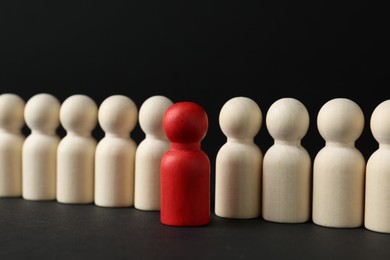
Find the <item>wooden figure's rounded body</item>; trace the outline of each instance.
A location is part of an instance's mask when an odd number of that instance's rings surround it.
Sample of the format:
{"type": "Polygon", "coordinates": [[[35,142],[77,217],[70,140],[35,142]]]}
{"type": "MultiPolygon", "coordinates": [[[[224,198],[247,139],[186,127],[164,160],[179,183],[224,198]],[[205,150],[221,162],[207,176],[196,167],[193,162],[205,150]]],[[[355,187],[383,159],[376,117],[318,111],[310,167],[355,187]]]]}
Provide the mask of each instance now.
{"type": "Polygon", "coordinates": [[[262,153],[257,145],[250,143],[247,144],[239,142],[228,142],[221,147],[217,155],[216,164],[215,210],[215,214],[220,217],[228,218],[247,219],[259,217],[261,212],[261,173],[262,153]]]}
{"type": "Polygon", "coordinates": [[[57,165],[57,198],[58,202],[69,204],[88,204],[94,202],[94,159],[96,146],[96,142],[91,136],[77,136],[68,135],[63,138],[58,146],[57,157],[58,158],[57,165]]]}
{"type": "Polygon", "coordinates": [[[306,149],[302,147],[297,147],[296,144],[275,144],[268,149],[264,157],[263,164],[263,218],[268,221],[283,223],[300,223],[307,222],[311,216],[311,159],[306,149]]]}
{"type": "Polygon", "coordinates": [[[338,98],[329,101],[322,107],[318,115],[317,120],[318,128],[321,135],[326,141],[326,145],[319,151],[314,160],[313,171],[313,223],[327,227],[344,228],[354,228],[359,227],[363,224],[364,206],[365,161],[364,157],[361,153],[355,146],[355,142],[362,132],[364,125],[364,116],[359,106],[354,102],[348,99],[342,98],[338,98]]]}
{"type": "Polygon", "coordinates": [[[60,110],[60,121],[67,132],[66,136],[60,141],[57,150],[57,201],[61,203],[70,204],[88,204],[94,202],[94,171],[95,153],[97,142],[92,136],[91,133],[97,123],[97,115],[98,109],[96,103],[88,96],[78,94],[68,97],[62,104],[60,110]]]}
{"type": "Polygon", "coordinates": [[[169,149],[169,142],[156,138],[146,138],[139,145],[136,152],[135,198],[135,208],[148,211],[156,211],[160,210],[160,178],[161,160],[164,155],[169,149]]]}
{"type": "Polygon", "coordinates": [[[160,219],[162,224],[173,226],[199,226],[208,224],[210,220],[210,162],[206,153],[202,151],[200,143],[207,131],[208,124],[207,115],[203,108],[192,102],[178,102],[169,107],[165,113],[163,121],[163,126],[167,137],[170,141],[170,148],[163,156],[161,162],[161,200],[160,219]]]}
{"type": "Polygon", "coordinates": [[[134,141],[127,138],[110,137],[108,136],[102,139],[98,144],[96,148],[95,165],[95,204],[104,207],[130,207],[134,205],[134,160],[136,145],[134,141]]]}
{"type": "Polygon", "coordinates": [[[153,211],[160,210],[160,165],[162,157],[168,150],[170,145],[163,128],[163,119],[165,111],[174,103],[171,100],[163,96],[157,95],[158,96],[153,96],[144,101],[139,112],[139,124],[145,134],[145,138],[137,147],[135,163],[135,196],[134,207],[140,210],[153,211]]]}
{"type": "Polygon", "coordinates": [[[327,147],[322,149],[317,155],[314,162],[313,205],[313,222],[319,225],[331,227],[348,228],[359,227],[363,224],[364,180],[365,162],[361,152],[352,147],[338,146],[331,147],[328,143],[327,147]]]}
{"type": "Polygon", "coordinates": [[[138,110],[134,102],[128,97],[121,95],[114,95],[105,99],[99,108],[98,117],[100,125],[105,132],[105,136],[98,144],[96,148],[95,159],[95,204],[104,207],[130,207],[134,205],[134,173],[136,144],[129,134],[134,128],[137,122],[137,116],[138,110]]]}
{"type": "Polygon", "coordinates": [[[386,233],[390,233],[390,100],[385,100],[376,107],[371,117],[370,123],[372,134],[379,144],[379,148],[369,157],[366,167],[365,203],[365,210],[364,225],[367,229],[378,232],[386,233]]]}
{"type": "Polygon", "coordinates": [[[53,96],[49,94],[44,93],[36,95],[29,99],[26,104],[24,114],[26,123],[31,130],[31,134],[26,139],[23,146],[23,198],[27,200],[52,200],[56,199],[56,183],[57,149],[60,139],[55,132],[60,123],[59,118],[60,102],[53,96]]]}
{"type": "Polygon", "coordinates": [[[57,148],[60,141],[59,137],[54,135],[50,136],[37,133],[27,137],[23,146],[23,198],[27,200],[52,200],[56,199],[56,160],[57,148]]]}
{"type": "Polygon", "coordinates": [[[22,149],[25,138],[21,133],[21,129],[24,124],[24,109],[25,103],[22,98],[15,94],[10,93],[0,94],[0,197],[20,197],[22,194],[22,149]]]}
{"type": "Polygon", "coordinates": [[[259,132],[262,122],[262,115],[259,106],[252,99],[245,97],[236,97],[227,101],[221,109],[219,117],[220,126],[223,132],[227,137],[227,141],[219,150],[216,157],[215,196],[215,214],[220,217],[228,218],[247,219],[260,217],[261,211],[261,171],[263,155],[261,150],[254,142],[254,136],[259,132]]]}
{"type": "Polygon", "coordinates": [[[18,197],[22,195],[22,149],[24,141],[24,137],[18,134],[2,133],[0,135],[0,197],[18,197]]]}
{"type": "Polygon", "coordinates": [[[311,159],[307,151],[301,144],[301,140],[308,130],[309,124],[309,115],[307,110],[301,102],[293,98],[282,98],[272,104],[267,113],[266,120],[267,128],[270,134],[274,139],[274,143],[267,151],[264,156],[263,163],[263,195],[262,212],[264,220],[282,223],[300,223],[307,222],[311,216],[310,204],[311,200],[311,159]]]}

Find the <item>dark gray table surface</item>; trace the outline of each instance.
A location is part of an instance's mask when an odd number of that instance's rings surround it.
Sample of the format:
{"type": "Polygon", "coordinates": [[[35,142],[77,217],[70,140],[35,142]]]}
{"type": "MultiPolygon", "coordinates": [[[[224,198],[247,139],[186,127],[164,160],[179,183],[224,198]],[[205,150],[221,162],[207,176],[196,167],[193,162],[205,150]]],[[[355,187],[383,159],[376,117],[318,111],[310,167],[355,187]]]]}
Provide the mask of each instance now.
{"type": "Polygon", "coordinates": [[[267,222],[260,218],[247,220],[223,219],[212,214],[210,224],[202,227],[173,227],[160,224],[158,212],[141,211],[134,208],[102,208],[93,204],[83,205],[71,205],[61,204],[55,201],[41,202],[27,201],[21,198],[0,198],[0,259],[162,259],[289,259],[293,258],[306,259],[390,259],[390,235],[370,231],[364,228],[340,229],[321,227],[310,222],[301,224],[282,224],[267,222]]]}

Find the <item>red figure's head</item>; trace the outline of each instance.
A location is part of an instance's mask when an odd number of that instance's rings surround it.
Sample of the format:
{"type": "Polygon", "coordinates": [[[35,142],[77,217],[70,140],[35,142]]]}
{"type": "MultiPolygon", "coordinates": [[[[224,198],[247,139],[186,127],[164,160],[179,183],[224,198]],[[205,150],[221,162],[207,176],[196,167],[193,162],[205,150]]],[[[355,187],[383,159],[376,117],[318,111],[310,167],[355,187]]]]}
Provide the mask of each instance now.
{"type": "Polygon", "coordinates": [[[176,102],[167,109],[164,116],[163,122],[163,126],[165,133],[167,137],[171,142],[180,143],[194,143],[199,142],[205,137],[208,127],[208,119],[207,114],[203,108],[197,104],[193,102],[176,102]]]}

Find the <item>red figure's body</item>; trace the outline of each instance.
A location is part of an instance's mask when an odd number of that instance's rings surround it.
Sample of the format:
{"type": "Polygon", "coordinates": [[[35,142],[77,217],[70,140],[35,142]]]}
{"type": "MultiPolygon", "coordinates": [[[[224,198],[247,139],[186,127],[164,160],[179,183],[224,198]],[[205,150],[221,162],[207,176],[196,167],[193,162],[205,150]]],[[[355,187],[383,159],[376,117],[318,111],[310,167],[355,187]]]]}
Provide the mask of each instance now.
{"type": "Polygon", "coordinates": [[[206,153],[201,150],[201,140],[205,137],[208,127],[208,120],[206,112],[198,105],[192,102],[177,102],[166,111],[163,122],[164,131],[167,137],[170,141],[170,148],[162,158],[161,165],[161,206],[160,215],[161,223],[173,226],[199,226],[208,224],[210,220],[210,162],[206,153]]]}

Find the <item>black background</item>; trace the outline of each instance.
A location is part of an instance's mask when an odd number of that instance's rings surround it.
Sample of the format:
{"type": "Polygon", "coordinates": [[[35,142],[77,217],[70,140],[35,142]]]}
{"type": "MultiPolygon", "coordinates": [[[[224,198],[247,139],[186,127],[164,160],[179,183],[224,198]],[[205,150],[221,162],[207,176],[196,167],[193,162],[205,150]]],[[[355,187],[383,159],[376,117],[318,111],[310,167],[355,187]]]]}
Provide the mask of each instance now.
{"type": "MultiPolygon", "coordinates": [[[[128,96],[140,107],[143,101],[153,95],[165,95],[173,101],[193,101],[204,107],[209,117],[209,129],[201,145],[211,160],[212,195],[214,191],[214,164],[216,153],[226,140],[219,127],[218,116],[220,109],[227,100],[236,96],[248,96],[258,103],[265,119],[268,107],[279,98],[292,97],[299,99],[308,109],[310,116],[310,127],[302,143],[313,159],[325,143],[317,131],[316,117],[321,106],[330,99],[340,97],[350,98],[361,107],[365,115],[365,129],[356,144],[366,159],[379,147],[369,129],[369,119],[376,105],[390,97],[388,74],[388,15],[385,8],[368,1],[354,1],[347,4],[325,2],[233,1],[182,1],[178,3],[163,1],[134,1],[4,1],[0,3],[0,93],[16,93],[27,101],[33,95],[44,92],[53,94],[62,102],[72,94],[85,94],[93,98],[98,105],[111,94],[122,94],[128,96]]],[[[231,255],[237,258],[255,256],[282,256],[286,254],[311,251],[303,245],[301,249],[289,241],[301,236],[308,236],[301,242],[309,244],[318,252],[342,256],[344,249],[354,245],[368,245],[362,238],[375,236],[374,252],[389,253],[382,250],[382,242],[375,233],[366,234],[367,230],[351,231],[324,231],[310,223],[296,226],[271,224],[258,220],[237,223],[229,220],[213,219],[209,229],[202,231],[170,231],[159,226],[157,213],[136,212],[134,208],[123,228],[144,236],[140,240],[132,238],[128,247],[142,249],[153,243],[155,255],[162,255],[169,242],[179,243],[189,234],[195,236],[186,242],[197,244],[194,248],[171,250],[168,256],[196,255],[201,256],[231,255]],[[263,243],[274,232],[279,232],[282,238],[276,246],[290,250],[265,249],[258,241],[249,242],[236,237],[258,240],[261,233],[263,243]],[[330,239],[343,245],[330,250],[323,248],[330,239]],[[235,241],[225,235],[231,227],[235,233],[235,241]],[[242,245],[246,244],[246,251],[235,250],[234,245],[242,245]],[[164,233],[158,233],[159,240],[153,239],[156,230],[164,229],[164,233]],[[166,241],[162,238],[167,234],[176,238],[166,241]],[[213,251],[211,244],[217,243],[219,250],[213,251]],[[149,223],[151,228],[136,229],[149,223]],[[205,249],[200,241],[208,241],[205,249]]],[[[51,222],[56,216],[48,213],[53,209],[53,214],[95,217],[105,210],[84,205],[66,210],[67,206],[47,203],[42,205],[17,200],[1,201],[0,216],[0,246],[3,256],[16,252],[45,254],[38,250],[38,243],[51,241],[49,251],[66,252],[66,246],[79,246],[87,241],[86,245],[94,245],[94,236],[68,236],[83,227],[83,222],[51,222]],[[40,240],[29,233],[21,245],[30,245],[27,251],[18,251],[14,243],[6,243],[8,236],[23,231],[36,233],[40,240]],[[14,223],[14,219],[31,212],[48,218],[37,226],[33,215],[19,219],[22,224],[14,223]],[[65,236],[54,239],[41,233],[39,228],[47,228],[53,232],[64,232],[65,236]],[[59,231],[56,227],[60,224],[69,229],[59,231]],[[25,223],[30,229],[20,229],[25,223]]],[[[264,154],[273,142],[264,124],[255,140],[264,154]]],[[[131,251],[114,251],[107,237],[106,254],[129,256],[131,251]]],[[[130,135],[138,143],[145,137],[138,125],[130,135]]],[[[81,247],[73,256],[97,253],[89,247],[81,247]]],[[[114,221],[120,209],[105,214],[105,221],[114,221]]],[[[104,134],[98,124],[93,133],[98,141],[104,134]]],[[[114,236],[104,224],[95,231],[114,236]]],[[[364,246],[352,252],[358,256],[368,252],[364,246]]],[[[124,232],[119,232],[114,241],[126,241],[124,232]]],[[[91,223],[85,229],[89,232],[95,232],[91,223]]],[[[57,132],[63,137],[65,131],[60,127],[57,132]]],[[[27,135],[30,131],[24,126],[23,132],[27,135]]]]}

